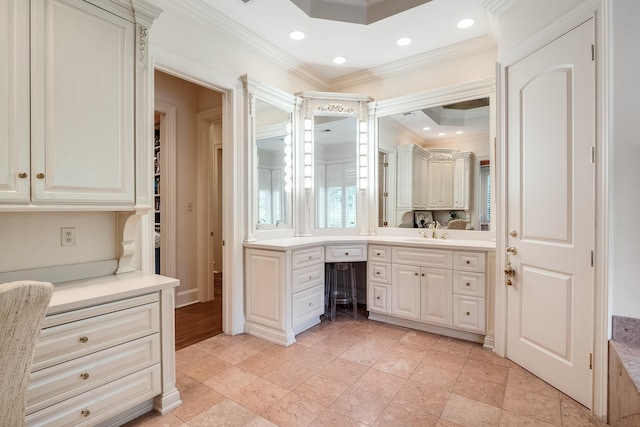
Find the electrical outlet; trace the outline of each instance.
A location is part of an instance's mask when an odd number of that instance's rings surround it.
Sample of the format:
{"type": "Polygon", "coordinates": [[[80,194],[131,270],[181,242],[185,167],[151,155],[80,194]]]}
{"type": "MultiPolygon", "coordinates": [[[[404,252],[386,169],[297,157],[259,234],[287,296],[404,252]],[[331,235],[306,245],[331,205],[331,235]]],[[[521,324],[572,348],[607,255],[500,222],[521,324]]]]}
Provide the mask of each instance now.
{"type": "Polygon", "coordinates": [[[63,227],[59,230],[61,230],[61,246],[65,247],[66,246],[74,246],[76,242],[76,240],[75,227],[63,227]]]}

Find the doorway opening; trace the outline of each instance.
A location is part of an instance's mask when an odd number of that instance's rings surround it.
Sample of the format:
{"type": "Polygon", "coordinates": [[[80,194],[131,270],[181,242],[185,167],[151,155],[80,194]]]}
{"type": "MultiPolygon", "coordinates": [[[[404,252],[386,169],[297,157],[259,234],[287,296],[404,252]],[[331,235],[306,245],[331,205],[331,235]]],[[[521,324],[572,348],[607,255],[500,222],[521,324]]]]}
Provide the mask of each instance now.
{"type": "Polygon", "coordinates": [[[223,332],[222,221],[222,111],[223,93],[157,70],[154,75],[155,114],[154,179],[154,226],[156,234],[156,268],[158,273],[180,279],[180,285],[176,290],[176,350],[223,332]]]}

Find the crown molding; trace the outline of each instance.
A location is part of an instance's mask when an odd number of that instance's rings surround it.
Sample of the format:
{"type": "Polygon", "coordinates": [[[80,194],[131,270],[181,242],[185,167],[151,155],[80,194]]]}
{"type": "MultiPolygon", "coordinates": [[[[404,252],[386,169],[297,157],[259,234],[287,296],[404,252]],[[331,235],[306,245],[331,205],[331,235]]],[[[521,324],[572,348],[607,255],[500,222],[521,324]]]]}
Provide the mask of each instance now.
{"type": "Polygon", "coordinates": [[[505,12],[520,0],[483,0],[482,7],[489,13],[495,16],[499,16],[505,12]]]}

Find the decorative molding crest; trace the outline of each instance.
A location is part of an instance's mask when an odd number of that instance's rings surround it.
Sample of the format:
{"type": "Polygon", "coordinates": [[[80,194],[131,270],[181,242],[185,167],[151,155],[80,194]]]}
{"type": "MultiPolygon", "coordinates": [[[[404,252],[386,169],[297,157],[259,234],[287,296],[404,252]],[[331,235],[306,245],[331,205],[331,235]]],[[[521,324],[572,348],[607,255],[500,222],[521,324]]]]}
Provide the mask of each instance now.
{"type": "Polygon", "coordinates": [[[148,28],[143,25],[138,23],[137,26],[137,38],[138,54],[138,58],[141,63],[146,65],[147,52],[148,48],[148,28]]]}
{"type": "Polygon", "coordinates": [[[346,106],[340,103],[330,102],[330,103],[323,105],[318,106],[316,109],[317,112],[325,113],[340,114],[354,114],[356,110],[352,107],[346,106]]]}

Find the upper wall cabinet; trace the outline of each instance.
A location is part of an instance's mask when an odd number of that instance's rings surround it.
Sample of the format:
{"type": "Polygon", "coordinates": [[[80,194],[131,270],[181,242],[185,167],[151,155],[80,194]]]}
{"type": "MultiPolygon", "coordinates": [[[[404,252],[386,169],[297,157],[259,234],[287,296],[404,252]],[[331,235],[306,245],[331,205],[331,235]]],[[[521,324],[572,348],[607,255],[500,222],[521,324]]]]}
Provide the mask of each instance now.
{"type": "Polygon", "coordinates": [[[122,1],[100,2],[101,7],[83,0],[2,0],[0,6],[0,91],[0,202],[5,208],[24,206],[95,206],[116,209],[132,208],[136,202],[136,129],[135,118],[136,109],[134,93],[136,77],[136,25],[134,15],[122,1]]]}

